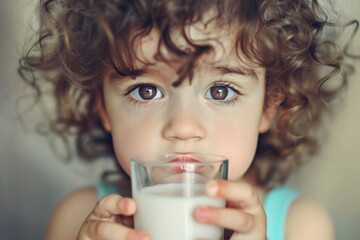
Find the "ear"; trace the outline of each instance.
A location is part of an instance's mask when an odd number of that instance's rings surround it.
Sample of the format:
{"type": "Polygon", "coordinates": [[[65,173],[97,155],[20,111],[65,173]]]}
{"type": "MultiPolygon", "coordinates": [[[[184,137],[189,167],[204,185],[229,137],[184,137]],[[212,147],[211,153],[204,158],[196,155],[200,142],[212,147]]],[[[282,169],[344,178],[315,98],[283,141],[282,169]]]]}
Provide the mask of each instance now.
{"type": "Polygon", "coordinates": [[[260,123],[259,128],[259,133],[263,133],[267,132],[270,128],[272,124],[272,122],[278,110],[277,106],[273,103],[268,103],[264,109],[263,112],[260,123]]]}
{"type": "Polygon", "coordinates": [[[99,115],[99,116],[106,131],[111,132],[111,126],[108,115],[106,109],[103,97],[102,97],[99,93],[96,98],[96,105],[99,115]]]}

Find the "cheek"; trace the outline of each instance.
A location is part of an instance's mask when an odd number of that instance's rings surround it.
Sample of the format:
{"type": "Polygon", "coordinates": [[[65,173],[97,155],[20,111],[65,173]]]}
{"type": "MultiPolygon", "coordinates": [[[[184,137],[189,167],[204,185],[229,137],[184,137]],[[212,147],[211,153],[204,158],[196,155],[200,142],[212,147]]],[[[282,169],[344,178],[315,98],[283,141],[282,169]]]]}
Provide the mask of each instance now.
{"type": "Polygon", "coordinates": [[[153,147],[156,146],[156,141],[152,138],[155,134],[150,128],[144,127],[146,124],[141,125],[143,126],[131,126],[115,127],[112,132],[113,143],[116,156],[119,163],[125,172],[130,173],[130,161],[132,157],[141,153],[152,152],[152,149],[157,149],[153,147]]]}
{"type": "Polygon", "coordinates": [[[255,153],[257,145],[258,139],[258,131],[256,126],[249,126],[249,124],[243,125],[238,123],[233,125],[224,126],[220,129],[217,130],[218,134],[217,135],[215,145],[218,153],[226,156],[229,160],[229,173],[228,175],[230,180],[236,180],[242,177],[248,169],[253,160],[255,153]]]}

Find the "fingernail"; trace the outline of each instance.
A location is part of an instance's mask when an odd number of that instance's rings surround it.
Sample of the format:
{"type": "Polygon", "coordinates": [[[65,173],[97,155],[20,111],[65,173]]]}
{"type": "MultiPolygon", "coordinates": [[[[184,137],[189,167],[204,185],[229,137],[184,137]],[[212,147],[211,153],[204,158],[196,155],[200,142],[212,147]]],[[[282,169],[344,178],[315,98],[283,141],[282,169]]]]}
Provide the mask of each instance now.
{"type": "Polygon", "coordinates": [[[210,214],[210,212],[208,208],[206,207],[198,207],[197,211],[196,212],[197,218],[200,220],[207,220],[209,218],[210,214]]]}
{"type": "Polygon", "coordinates": [[[216,196],[218,192],[219,188],[219,187],[216,181],[210,181],[208,184],[207,189],[207,193],[212,196],[216,196]]]}
{"type": "Polygon", "coordinates": [[[149,238],[147,234],[148,233],[138,233],[137,238],[136,236],[136,240],[148,240],[149,238]]]}
{"type": "Polygon", "coordinates": [[[123,199],[122,206],[123,210],[127,212],[129,208],[129,201],[127,199],[123,199]]]}

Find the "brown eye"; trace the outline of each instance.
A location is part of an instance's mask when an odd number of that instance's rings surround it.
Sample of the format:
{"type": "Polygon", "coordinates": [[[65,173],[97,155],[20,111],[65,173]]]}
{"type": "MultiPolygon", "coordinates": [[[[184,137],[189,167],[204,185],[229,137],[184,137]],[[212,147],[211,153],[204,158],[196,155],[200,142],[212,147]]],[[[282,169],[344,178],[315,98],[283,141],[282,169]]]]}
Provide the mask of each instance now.
{"type": "Polygon", "coordinates": [[[150,100],[155,99],[162,98],[163,96],[162,92],[155,86],[150,84],[142,84],[140,85],[139,85],[131,91],[131,95],[136,99],[142,101],[150,100]]]}
{"type": "Polygon", "coordinates": [[[150,85],[146,85],[144,86],[140,86],[139,89],[139,94],[141,98],[147,100],[151,99],[156,96],[157,91],[156,87],[150,85]]]}
{"type": "Polygon", "coordinates": [[[233,100],[237,98],[238,95],[241,95],[240,91],[236,90],[234,87],[230,86],[227,84],[216,84],[212,86],[206,91],[206,92],[204,97],[207,99],[214,100],[222,102],[228,102],[233,100]]]}
{"type": "Polygon", "coordinates": [[[210,88],[210,94],[213,99],[218,100],[222,100],[226,99],[226,98],[228,94],[228,87],[224,86],[214,86],[210,88]]]}

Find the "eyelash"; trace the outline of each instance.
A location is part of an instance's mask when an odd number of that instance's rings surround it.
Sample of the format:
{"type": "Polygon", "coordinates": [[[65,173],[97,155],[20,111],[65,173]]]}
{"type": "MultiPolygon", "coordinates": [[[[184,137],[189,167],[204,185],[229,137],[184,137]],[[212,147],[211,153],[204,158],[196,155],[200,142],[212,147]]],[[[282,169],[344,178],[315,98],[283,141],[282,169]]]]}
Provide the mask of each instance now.
{"type": "MultiPolygon", "coordinates": [[[[239,101],[239,96],[243,96],[244,94],[237,89],[231,82],[225,81],[217,81],[219,82],[215,82],[208,87],[204,95],[213,87],[227,87],[233,91],[235,95],[232,99],[228,100],[219,100],[207,98],[206,99],[217,104],[234,105],[239,101]]],[[[127,97],[129,101],[137,107],[145,107],[153,103],[157,100],[156,99],[148,100],[143,100],[143,101],[135,99],[131,94],[134,90],[142,86],[146,86],[147,85],[152,86],[156,88],[160,91],[162,95],[164,95],[163,91],[160,88],[153,84],[141,83],[138,84],[134,85],[127,88],[124,95],[125,96],[127,97]]]]}
{"type": "Polygon", "coordinates": [[[153,84],[145,83],[138,83],[140,84],[133,85],[129,87],[125,90],[125,92],[124,96],[126,96],[130,102],[131,103],[135,105],[137,107],[145,107],[155,102],[153,101],[155,100],[150,101],[144,100],[143,101],[135,99],[135,98],[131,96],[131,93],[136,89],[142,86],[152,86],[158,89],[158,91],[160,91],[162,95],[164,95],[163,91],[160,88],[153,84]]]}
{"type": "Polygon", "coordinates": [[[214,102],[218,104],[223,104],[231,106],[236,105],[234,104],[238,103],[239,99],[240,96],[244,96],[245,94],[240,91],[236,88],[232,82],[224,81],[219,81],[214,83],[209,87],[208,87],[204,95],[205,95],[208,90],[212,87],[215,87],[220,86],[220,87],[224,86],[229,88],[233,91],[236,96],[229,100],[223,100],[207,99],[210,101],[214,102]]]}

